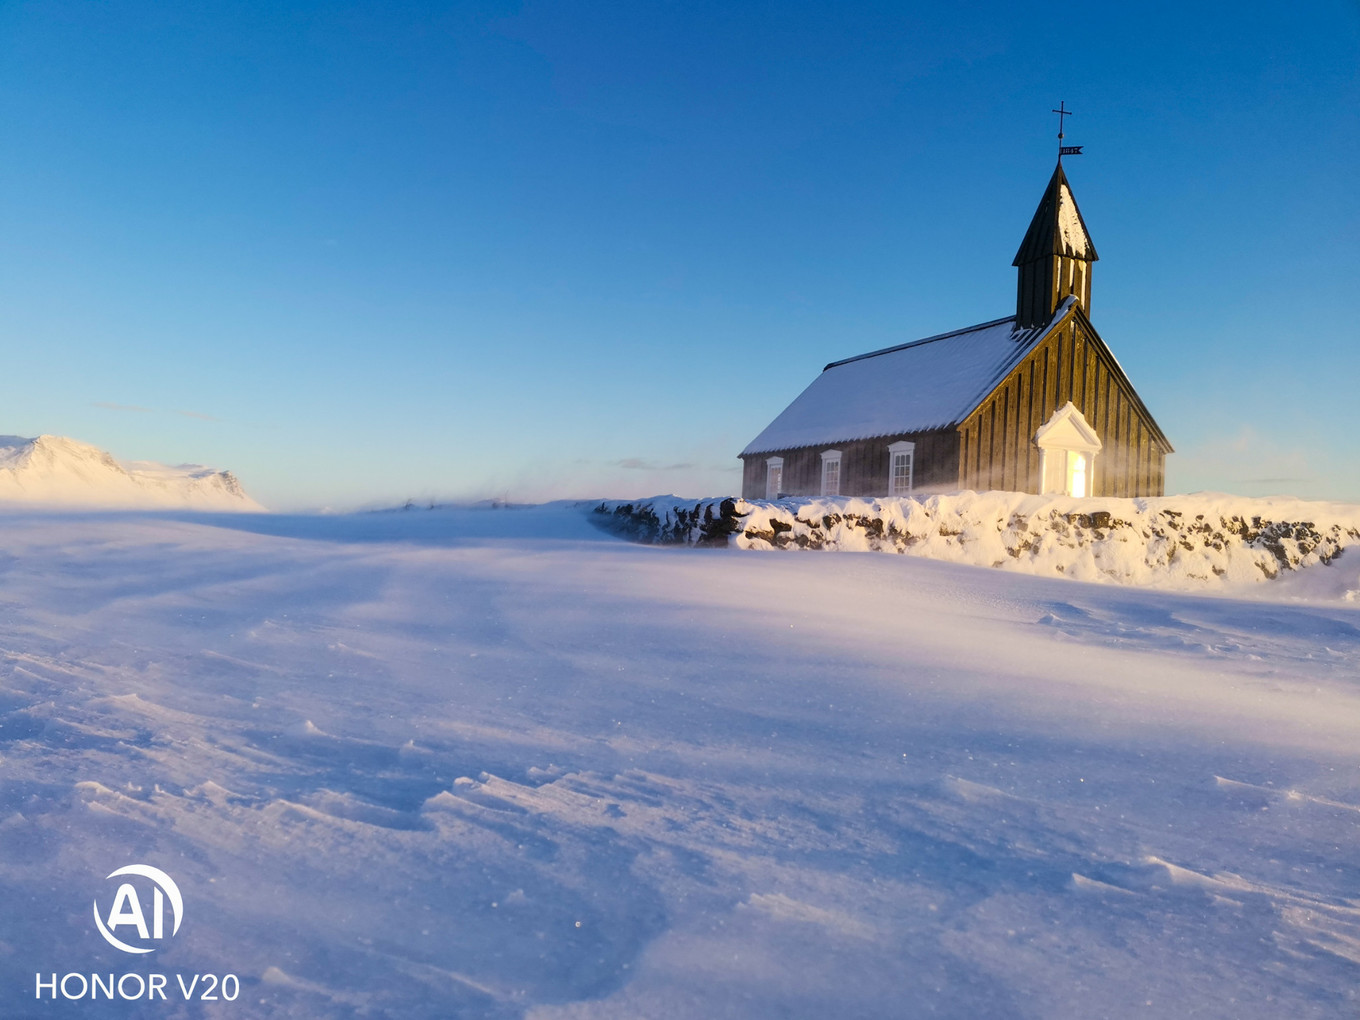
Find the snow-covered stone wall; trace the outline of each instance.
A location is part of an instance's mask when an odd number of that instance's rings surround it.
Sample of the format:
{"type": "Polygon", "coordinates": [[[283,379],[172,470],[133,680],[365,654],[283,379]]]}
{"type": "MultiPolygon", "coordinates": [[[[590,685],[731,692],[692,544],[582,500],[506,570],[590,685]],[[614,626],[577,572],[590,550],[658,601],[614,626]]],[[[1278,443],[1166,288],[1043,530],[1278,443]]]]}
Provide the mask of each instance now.
{"type": "Polygon", "coordinates": [[[594,509],[600,521],[641,542],[733,546],[749,550],[792,549],[893,552],[1031,573],[1124,584],[1195,587],[1268,580],[1303,567],[1332,562],[1350,545],[1360,545],[1360,506],[1289,499],[1252,499],[1212,494],[1139,499],[1077,499],[1003,492],[965,492],[918,498],[802,498],[770,502],[735,499],[682,500],[675,497],[603,502],[594,509]]]}

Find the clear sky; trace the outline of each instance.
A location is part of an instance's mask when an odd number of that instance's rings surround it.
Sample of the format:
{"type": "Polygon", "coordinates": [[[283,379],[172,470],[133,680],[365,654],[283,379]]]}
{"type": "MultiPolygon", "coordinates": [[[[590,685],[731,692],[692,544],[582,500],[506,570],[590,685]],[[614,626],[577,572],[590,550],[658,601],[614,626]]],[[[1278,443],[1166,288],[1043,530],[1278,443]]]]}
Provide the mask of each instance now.
{"type": "Polygon", "coordinates": [[[1066,139],[1087,149],[1066,168],[1097,249],[1091,316],[1178,451],[1168,461],[1168,488],[1360,500],[1360,7],[1350,2],[1089,5],[797,3],[229,3],[46,0],[0,4],[0,434],[69,434],[128,458],[230,467],[271,508],[344,507],[421,498],[702,495],[738,492],[737,452],[831,360],[1013,313],[1015,251],[1052,170],[1059,99],[1075,110],[1066,139]]]}

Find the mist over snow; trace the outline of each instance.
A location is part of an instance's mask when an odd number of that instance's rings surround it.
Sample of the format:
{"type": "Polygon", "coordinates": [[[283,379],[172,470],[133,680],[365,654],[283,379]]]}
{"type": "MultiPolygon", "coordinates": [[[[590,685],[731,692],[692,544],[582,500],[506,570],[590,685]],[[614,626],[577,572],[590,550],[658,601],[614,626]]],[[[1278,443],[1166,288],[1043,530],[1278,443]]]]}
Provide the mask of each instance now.
{"type": "Polygon", "coordinates": [[[95,508],[190,509],[224,511],[260,511],[265,509],[245,492],[232,473],[198,465],[171,466],[147,461],[122,462],[95,446],[66,437],[43,435],[33,438],[0,436],[0,503],[95,508]]]}

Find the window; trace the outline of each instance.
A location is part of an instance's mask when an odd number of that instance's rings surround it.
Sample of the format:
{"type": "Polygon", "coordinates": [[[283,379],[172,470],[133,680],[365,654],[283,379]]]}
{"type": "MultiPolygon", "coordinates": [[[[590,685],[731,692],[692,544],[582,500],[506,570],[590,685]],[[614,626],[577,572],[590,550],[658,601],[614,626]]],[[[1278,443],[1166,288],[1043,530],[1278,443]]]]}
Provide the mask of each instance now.
{"type": "Polygon", "coordinates": [[[914,443],[909,441],[900,441],[889,445],[890,462],[889,497],[909,495],[914,489],[914,443]]]}
{"type": "Polygon", "coordinates": [[[1044,493],[1049,494],[1061,494],[1077,497],[1085,497],[1091,495],[1090,478],[1091,454],[1083,451],[1055,449],[1042,450],[1042,458],[1044,477],[1044,493]]]}
{"type": "Polygon", "coordinates": [[[840,484],[841,452],[837,450],[829,450],[821,453],[822,467],[821,496],[834,496],[840,494],[840,484]]]}
{"type": "Polygon", "coordinates": [[[783,486],[782,472],[783,464],[783,459],[778,457],[767,458],[767,469],[766,500],[776,500],[781,493],[783,486]]]}
{"type": "Polygon", "coordinates": [[[1071,496],[1082,497],[1089,494],[1087,484],[1087,454],[1068,450],[1067,459],[1067,494],[1071,496]]]}

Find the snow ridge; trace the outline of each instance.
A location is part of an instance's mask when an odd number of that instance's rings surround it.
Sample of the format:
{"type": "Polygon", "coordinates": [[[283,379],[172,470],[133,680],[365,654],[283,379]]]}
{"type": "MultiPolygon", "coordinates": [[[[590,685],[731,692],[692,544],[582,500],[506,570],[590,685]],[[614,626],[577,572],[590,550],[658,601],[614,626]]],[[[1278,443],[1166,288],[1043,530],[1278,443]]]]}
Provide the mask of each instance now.
{"type": "MultiPolygon", "coordinates": [[[[800,498],[771,502],[736,499],[684,500],[666,496],[637,502],[607,501],[594,508],[602,519],[640,542],[730,546],[753,550],[796,549],[893,552],[1035,574],[1139,586],[1198,588],[1269,581],[1302,568],[1331,563],[1350,545],[1360,545],[1360,506],[1281,499],[1251,499],[1210,494],[1140,499],[1077,499],[1004,492],[963,492],[918,498],[800,498]]],[[[1360,600],[1360,571],[1350,570],[1354,584],[1341,597],[1360,600]]]]}
{"type": "Polygon", "coordinates": [[[42,435],[35,438],[0,436],[0,503],[40,504],[79,507],[260,511],[264,509],[244,491],[238,479],[229,472],[192,464],[172,466],[144,461],[121,463],[110,454],[90,444],[62,436],[42,435]]]}

